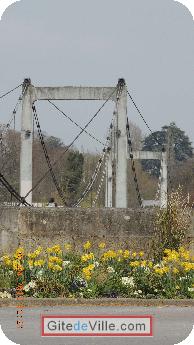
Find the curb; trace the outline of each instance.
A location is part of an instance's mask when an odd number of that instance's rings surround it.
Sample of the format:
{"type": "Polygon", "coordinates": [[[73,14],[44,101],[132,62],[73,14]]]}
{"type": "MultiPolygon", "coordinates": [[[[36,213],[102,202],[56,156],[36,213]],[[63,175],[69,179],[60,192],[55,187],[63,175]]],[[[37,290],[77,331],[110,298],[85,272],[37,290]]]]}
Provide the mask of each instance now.
{"type": "Polygon", "coordinates": [[[37,307],[52,306],[50,307],[59,306],[81,306],[85,307],[90,306],[132,306],[153,307],[157,307],[162,306],[169,307],[167,306],[190,307],[194,307],[194,299],[183,299],[179,300],[167,299],[138,299],[120,298],[116,299],[112,298],[87,299],[83,299],[55,298],[26,298],[22,299],[20,298],[19,300],[15,299],[6,299],[0,300],[0,307],[21,307],[19,308],[26,307],[37,307]]]}

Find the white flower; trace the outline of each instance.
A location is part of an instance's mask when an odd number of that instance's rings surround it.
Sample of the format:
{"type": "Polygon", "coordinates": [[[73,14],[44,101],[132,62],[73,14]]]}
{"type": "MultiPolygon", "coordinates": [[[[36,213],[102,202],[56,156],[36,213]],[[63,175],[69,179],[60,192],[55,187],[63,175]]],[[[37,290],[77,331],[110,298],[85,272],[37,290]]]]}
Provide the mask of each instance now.
{"type": "Polygon", "coordinates": [[[28,284],[24,286],[23,290],[26,292],[28,292],[30,290],[29,285],[30,284],[28,284]]]}
{"type": "Polygon", "coordinates": [[[12,297],[11,294],[5,291],[4,292],[0,292],[0,298],[11,298],[12,297]]]}
{"type": "Polygon", "coordinates": [[[108,267],[107,268],[108,273],[114,273],[115,271],[113,267],[110,266],[108,267]]]}
{"type": "Polygon", "coordinates": [[[95,261],[94,263],[95,267],[99,267],[99,262],[95,261]]]}
{"type": "Polygon", "coordinates": [[[136,291],[133,293],[135,296],[139,295],[138,291],[136,291]]]}
{"type": "Polygon", "coordinates": [[[122,284],[125,285],[129,286],[134,287],[135,283],[134,285],[134,281],[133,277],[122,277],[121,280],[122,280],[122,284]]]}
{"type": "Polygon", "coordinates": [[[64,268],[70,264],[70,261],[63,261],[62,265],[63,267],[64,268]]]}
{"type": "Polygon", "coordinates": [[[141,294],[142,294],[142,290],[138,290],[138,293],[141,294]]]}
{"type": "Polygon", "coordinates": [[[189,288],[188,286],[188,291],[190,292],[194,292],[194,288],[189,288]]]}
{"type": "Polygon", "coordinates": [[[42,269],[38,271],[36,275],[38,278],[42,276],[43,274],[43,270],[42,269]]]}
{"type": "Polygon", "coordinates": [[[154,289],[154,292],[158,292],[158,289],[154,289]]]}
{"type": "Polygon", "coordinates": [[[34,289],[36,287],[36,283],[34,281],[31,281],[31,283],[30,281],[28,285],[30,286],[28,287],[34,289]]]}
{"type": "Polygon", "coordinates": [[[34,289],[36,287],[36,283],[33,281],[30,282],[26,285],[25,285],[23,289],[26,293],[27,292],[31,289],[34,289]]]}
{"type": "Polygon", "coordinates": [[[143,267],[144,271],[146,272],[150,272],[150,268],[148,267],[143,267]]]}

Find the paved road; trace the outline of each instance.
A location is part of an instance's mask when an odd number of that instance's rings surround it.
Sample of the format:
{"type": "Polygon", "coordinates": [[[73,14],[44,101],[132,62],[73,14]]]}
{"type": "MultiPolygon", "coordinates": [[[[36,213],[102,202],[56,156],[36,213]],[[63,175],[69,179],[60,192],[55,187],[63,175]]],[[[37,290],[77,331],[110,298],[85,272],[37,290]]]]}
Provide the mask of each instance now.
{"type": "Polygon", "coordinates": [[[22,330],[18,330],[16,326],[16,308],[14,307],[0,308],[0,315],[1,325],[4,332],[11,340],[18,344],[31,345],[54,345],[75,345],[73,344],[84,345],[88,344],[95,345],[118,345],[116,344],[125,345],[129,344],[132,345],[173,345],[179,343],[187,337],[191,331],[194,324],[194,307],[96,307],[92,306],[90,307],[70,306],[68,307],[56,307],[28,308],[24,310],[24,327],[22,330]],[[154,334],[153,338],[87,338],[44,338],[40,336],[40,314],[88,314],[99,314],[142,315],[153,315],[154,321],[154,334]]]}

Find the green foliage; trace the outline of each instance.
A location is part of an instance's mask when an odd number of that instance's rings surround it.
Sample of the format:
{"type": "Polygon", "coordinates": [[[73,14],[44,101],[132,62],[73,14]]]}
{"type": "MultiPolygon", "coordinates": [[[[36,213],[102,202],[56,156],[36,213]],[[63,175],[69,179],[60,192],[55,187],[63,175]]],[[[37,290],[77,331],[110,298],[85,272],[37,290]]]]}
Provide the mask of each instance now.
{"type": "Polygon", "coordinates": [[[191,224],[191,214],[192,210],[184,196],[181,187],[176,192],[172,192],[168,197],[168,205],[167,209],[160,209],[157,214],[156,218],[155,229],[155,239],[153,244],[155,255],[157,259],[162,257],[164,249],[168,248],[172,250],[177,250],[181,245],[185,244],[186,238],[188,237],[191,224]]]}
{"type": "MultiPolygon", "coordinates": [[[[181,129],[177,127],[175,123],[172,123],[168,126],[163,126],[161,131],[157,131],[151,134],[145,138],[142,149],[145,151],[161,151],[163,147],[167,144],[167,132],[169,128],[172,136],[172,140],[175,159],[177,161],[182,161],[186,160],[192,156],[192,146],[187,135],[181,129]]],[[[148,172],[154,176],[159,176],[160,162],[152,160],[142,160],[142,165],[144,170],[148,172]]]]}
{"type": "Polygon", "coordinates": [[[65,190],[67,194],[68,201],[71,203],[75,198],[77,196],[82,178],[83,170],[84,158],[83,154],[78,152],[79,151],[71,151],[68,156],[67,163],[64,175],[64,180],[65,190]]]}

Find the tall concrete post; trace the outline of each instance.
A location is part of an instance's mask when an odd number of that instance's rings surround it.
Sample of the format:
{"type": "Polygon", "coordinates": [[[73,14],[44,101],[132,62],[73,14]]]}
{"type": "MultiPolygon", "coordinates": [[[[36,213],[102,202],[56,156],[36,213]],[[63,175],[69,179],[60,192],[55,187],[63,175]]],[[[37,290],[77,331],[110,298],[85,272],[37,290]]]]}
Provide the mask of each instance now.
{"type": "Polygon", "coordinates": [[[105,207],[110,208],[112,208],[112,187],[113,189],[112,180],[113,180],[112,177],[112,149],[109,149],[108,151],[107,158],[106,175],[106,179],[105,202],[105,207]]]}
{"type": "MultiPolygon", "coordinates": [[[[32,112],[32,104],[30,90],[30,86],[31,82],[30,79],[25,79],[23,86],[25,90],[23,97],[22,109],[21,124],[21,142],[20,165],[20,196],[25,197],[27,193],[31,190],[32,186],[32,138],[33,124],[32,117],[33,119],[32,112]]],[[[30,204],[32,204],[32,193],[31,192],[25,200],[30,204]]]]}
{"type": "Polygon", "coordinates": [[[161,181],[160,198],[160,207],[163,208],[167,208],[167,202],[168,198],[167,194],[168,190],[167,177],[168,179],[167,168],[167,154],[166,150],[163,150],[162,154],[161,165],[161,181]]]}
{"type": "Polygon", "coordinates": [[[127,131],[126,127],[127,121],[127,91],[125,81],[124,79],[119,79],[118,85],[117,104],[117,132],[116,130],[117,138],[117,143],[116,166],[116,187],[115,204],[116,208],[127,208],[127,164],[128,164],[127,160],[128,156],[127,143],[127,131]]]}

